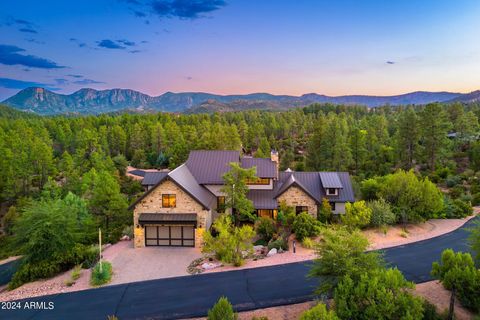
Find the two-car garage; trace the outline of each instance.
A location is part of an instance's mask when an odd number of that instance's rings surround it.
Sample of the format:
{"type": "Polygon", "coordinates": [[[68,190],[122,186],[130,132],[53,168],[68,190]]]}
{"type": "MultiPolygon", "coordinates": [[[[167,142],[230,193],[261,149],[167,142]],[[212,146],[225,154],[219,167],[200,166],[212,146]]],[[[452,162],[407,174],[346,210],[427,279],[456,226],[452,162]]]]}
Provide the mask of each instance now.
{"type": "Polygon", "coordinates": [[[145,225],[145,246],[181,246],[194,247],[195,242],[194,231],[194,226],[185,226],[163,225],[145,225]]]}
{"type": "Polygon", "coordinates": [[[139,224],[143,226],[145,231],[145,246],[172,246],[195,247],[195,230],[197,219],[197,214],[184,214],[174,213],[170,214],[166,213],[142,213],[139,217],[139,224]]]}

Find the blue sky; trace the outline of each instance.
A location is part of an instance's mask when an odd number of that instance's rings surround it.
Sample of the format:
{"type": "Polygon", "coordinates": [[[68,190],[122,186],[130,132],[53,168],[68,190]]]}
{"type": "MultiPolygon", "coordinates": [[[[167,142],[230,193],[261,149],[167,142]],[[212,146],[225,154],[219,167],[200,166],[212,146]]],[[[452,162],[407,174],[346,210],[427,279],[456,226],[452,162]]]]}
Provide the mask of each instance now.
{"type": "Polygon", "coordinates": [[[155,0],[37,1],[6,0],[0,2],[0,100],[27,86],[43,86],[61,93],[70,93],[83,87],[99,89],[116,88],[132,88],[155,96],[168,91],[204,91],[223,94],[261,92],[298,95],[313,92],[331,95],[360,94],[390,95],[419,90],[467,92],[480,89],[480,42],[478,38],[480,27],[480,2],[475,0],[366,1],[201,0],[155,0]]]}

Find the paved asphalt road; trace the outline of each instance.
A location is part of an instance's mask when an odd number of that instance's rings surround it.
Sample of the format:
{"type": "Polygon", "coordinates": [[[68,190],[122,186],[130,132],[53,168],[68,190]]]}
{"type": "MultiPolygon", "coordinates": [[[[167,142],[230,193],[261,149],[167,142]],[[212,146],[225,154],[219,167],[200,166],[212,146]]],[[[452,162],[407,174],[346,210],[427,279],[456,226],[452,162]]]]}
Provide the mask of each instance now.
{"type": "MultiPolygon", "coordinates": [[[[0,310],[0,319],[62,319],[73,320],[96,319],[105,320],[108,315],[116,315],[120,320],[135,319],[173,319],[206,315],[206,311],[223,295],[227,296],[238,311],[302,302],[312,299],[312,291],[316,285],[316,281],[305,277],[309,269],[308,263],[303,262],[276,266],[156,280],[146,281],[62,294],[48,296],[20,301],[20,310],[0,310]],[[54,303],[54,310],[29,310],[25,308],[25,302],[43,302],[48,307],[49,301],[54,303]]],[[[430,280],[429,274],[432,262],[438,260],[442,251],[447,248],[452,248],[457,251],[469,251],[466,241],[468,234],[465,228],[473,225],[471,220],[466,226],[453,232],[428,240],[385,250],[385,258],[392,266],[396,266],[405,274],[406,278],[418,283],[430,280]]],[[[9,307],[0,302],[0,308],[9,307]]]]}

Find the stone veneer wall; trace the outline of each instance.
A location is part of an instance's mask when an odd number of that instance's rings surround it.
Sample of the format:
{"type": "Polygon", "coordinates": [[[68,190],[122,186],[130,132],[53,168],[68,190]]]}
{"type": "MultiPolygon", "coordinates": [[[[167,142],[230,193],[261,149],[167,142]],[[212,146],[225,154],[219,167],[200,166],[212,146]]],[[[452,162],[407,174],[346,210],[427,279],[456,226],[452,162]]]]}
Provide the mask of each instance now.
{"type": "MultiPolygon", "coordinates": [[[[197,213],[197,228],[209,229],[211,222],[211,210],[206,210],[193,198],[173,182],[169,180],[165,180],[135,206],[134,211],[134,231],[135,239],[134,241],[135,247],[141,247],[145,246],[144,239],[144,227],[137,228],[139,213],[197,213]],[[162,194],[176,194],[176,208],[162,208],[162,194]]],[[[196,245],[201,243],[203,241],[198,237],[203,235],[203,232],[196,232],[196,245]]]]}
{"type": "Polygon", "coordinates": [[[292,186],[277,198],[279,204],[284,201],[287,205],[295,208],[297,206],[308,206],[308,213],[312,216],[316,218],[317,216],[317,202],[313,199],[306,193],[301,189],[295,186],[292,186]]]}

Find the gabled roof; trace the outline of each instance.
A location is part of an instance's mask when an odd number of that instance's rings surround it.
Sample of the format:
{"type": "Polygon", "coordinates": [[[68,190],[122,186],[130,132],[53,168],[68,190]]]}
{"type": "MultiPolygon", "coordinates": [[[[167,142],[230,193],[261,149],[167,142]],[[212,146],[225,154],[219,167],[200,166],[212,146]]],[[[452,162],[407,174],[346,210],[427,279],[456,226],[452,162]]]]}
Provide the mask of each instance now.
{"type": "Polygon", "coordinates": [[[343,186],[341,182],[337,172],[319,172],[321,182],[323,187],[326,188],[335,188],[339,189],[343,188],[343,186]]]}
{"type": "Polygon", "coordinates": [[[128,173],[134,175],[144,177],[146,172],[143,170],[137,169],[133,169],[135,170],[128,171],[128,173]]]}
{"type": "Polygon", "coordinates": [[[268,158],[262,158],[242,157],[241,160],[241,167],[246,169],[256,166],[256,176],[260,178],[277,178],[277,167],[275,162],[268,158]]]}
{"type": "Polygon", "coordinates": [[[275,196],[277,198],[291,187],[296,186],[300,188],[312,198],[318,202],[320,202],[319,198],[316,191],[318,190],[317,186],[316,186],[318,178],[317,172],[312,174],[308,172],[288,172],[282,179],[283,183],[275,196]],[[317,179],[315,179],[315,175],[317,175],[317,179]]]}
{"type": "Polygon", "coordinates": [[[155,185],[160,181],[167,175],[168,175],[168,171],[164,171],[160,172],[144,172],[144,178],[141,183],[142,185],[147,186],[151,186],[155,185]]]}
{"type": "Polygon", "coordinates": [[[196,181],[194,177],[185,164],[183,164],[164,176],[151,188],[132,204],[128,207],[131,209],[138,203],[157,188],[164,180],[168,179],[176,184],[205,208],[210,209],[216,201],[216,197],[210,192],[196,181]]]}
{"type": "Polygon", "coordinates": [[[186,165],[199,184],[223,184],[223,175],[230,170],[229,162],[240,162],[240,151],[228,151],[206,150],[199,150],[197,151],[191,151],[187,160],[186,165]]]}

